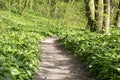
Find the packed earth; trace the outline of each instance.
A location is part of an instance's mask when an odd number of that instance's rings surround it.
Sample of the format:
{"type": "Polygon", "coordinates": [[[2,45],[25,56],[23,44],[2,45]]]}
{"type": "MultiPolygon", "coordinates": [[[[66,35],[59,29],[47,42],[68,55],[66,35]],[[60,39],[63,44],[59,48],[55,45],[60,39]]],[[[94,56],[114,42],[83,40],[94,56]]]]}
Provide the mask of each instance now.
{"type": "Polygon", "coordinates": [[[58,42],[57,42],[59,38],[55,37],[49,37],[47,38],[43,41],[42,41],[40,45],[41,45],[42,52],[41,53],[41,58],[40,67],[39,67],[40,69],[36,75],[35,74],[35,79],[33,80],[96,80],[88,71],[84,64],[81,61],[71,54],[70,53],[69,51],[65,51],[60,45],[58,42]]]}

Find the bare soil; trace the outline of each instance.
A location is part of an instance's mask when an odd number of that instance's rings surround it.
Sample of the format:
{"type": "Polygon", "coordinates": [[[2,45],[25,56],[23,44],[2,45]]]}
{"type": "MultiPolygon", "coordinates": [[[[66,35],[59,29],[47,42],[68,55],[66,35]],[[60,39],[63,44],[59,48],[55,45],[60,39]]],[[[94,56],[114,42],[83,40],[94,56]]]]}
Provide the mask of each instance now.
{"type": "Polygon", "coordinates": [[[96,80],[89,72],[83,63],[78,59],[71,53],[69,51],[65,51],[59,44],[57,41],[59,38],[53,37],[49,37],[47,38],[43,41],[42,41],[40,45],[42,50],[41,55],[40,69],[36,74],[34,78],[34,80],[96,80]]]}

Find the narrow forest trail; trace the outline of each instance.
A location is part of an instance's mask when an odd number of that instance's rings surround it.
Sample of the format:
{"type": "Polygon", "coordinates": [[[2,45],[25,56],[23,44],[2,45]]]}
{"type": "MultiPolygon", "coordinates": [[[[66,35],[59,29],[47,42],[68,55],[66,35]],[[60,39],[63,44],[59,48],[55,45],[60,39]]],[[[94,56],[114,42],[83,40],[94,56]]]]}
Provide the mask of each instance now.
{"type": "Polygon", "coordinates": [[[92,78],[90,74],[80,60],[78,60],[71,54],[69,53],[71,52],[68,52],[62,49],[58,43],[57,42],[58,38],[50,37],[48,38],[47,38],[43,41],[42,41],[40,45],[41,45],[42,52],[41,55],[41,59],[42,59],[40,63],[40,68],[39,72],[35,75],[34,80],[94,80],[96,79],[92,78]]]}

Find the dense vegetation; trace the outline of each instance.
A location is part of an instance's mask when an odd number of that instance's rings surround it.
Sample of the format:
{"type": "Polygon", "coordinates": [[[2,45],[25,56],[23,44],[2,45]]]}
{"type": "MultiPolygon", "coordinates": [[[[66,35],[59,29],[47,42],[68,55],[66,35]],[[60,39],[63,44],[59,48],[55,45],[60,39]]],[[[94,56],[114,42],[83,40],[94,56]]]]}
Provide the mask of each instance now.
{"type": "Polygon", "coordinates": [[[39,38],[40,39],[42,37],[38,37],[41,35],[36,33],[32,34],[30,33],[33,33],[32,31],[30,32],[29,29],[33,27],[31,26],[34,24],[28,24],[32,22],[19,16],[21,18],[18,18],[18,15],[10,13],[6,12],[8,11],[2,11],[1,9],[0,17],[1,21],[0,22],[1,26],[0,27],[1,31],[0,34],[0,44],[1,42],[0,49],[0,53],[1,51],[0,58],[0,79],[3,80],[14,80],[18,79],[22,80],[25,79],[29,79],[29,77],[33,74],[32,72],[36,70],[36,67],[39,61],[38,58],[38,54],[39,52],[38,47],[38,43],[37,39],[39,38]],[[26,30],[27,28],[28,30],[26,30]]]}
{"type": "MultiPolygon", "coordinates": [[[[97,75],[97,79],[100,80],[120,80],[120,64],[119,66],[120,62],[119,63],[120,59],[119,53],[120,51],[120,40],[119,36],[120,36],[119,34],[113,34],[110,36],[103,35],[95,33],[91,33],[88,31],[83,31],[85,30],[81,31],[79,30],[78,32],[74,31],[72,33],[66,34],[66,36],[61,39],[61,44],[68,50],[72,51],[74,54],[76,56],[81,59],[82,59],[83,62],[87,65],[91,72],[95,75],[97,75]]],[[[116,32],[118,31],[116,30],[115,30],[116,32]]],[[[119,30],[118,33],[120,32],[119,30]]]]}
{"type": "Polygon", "coordinates": [[[40,58],[39,54],[40,50],[39,44],[42,39],[44,39],[44,37],[51,36],[54,34],[51,32],[53,28],[53,26],[55,31],[55,26],[52,25],[52,22],[48,21],[47,19],[43,18],[40,17],[35,14],[28,12],[24,16],[20,16],[7,11],[0,10],[0,29],[1,29],[0,34],[0,53],[0,80],[30,80],[30,78],[32,78],[35,71],[37,71],[37,69],[39,62],[40,58]]]}
{"type": "MultiPolygon", "coordinates": [[[[116,1],[111,0],[111,14],[113,14],[108,17],[111,17],[110,24],[109,35],[101,34],[101,31],[91,32],[90,28],[94,26],[90,26],[92,25],[97,26],[93,23],[98,20],[93,20],[93,18],[91,18],[90,10],[88,1],[93,1],[94,4],[94,0],[84,0],[86,1],[80,0],[81,1],[75,0],[22,0],[9,0],[11,1],[4,0],[0,0],[0,30],[1,28],[0,35],[0,69],[0,80],[30,80],[32,79],[34,74],[37,70],[40,59],[40,49],[39,44],[41,40],[48,36],[56,36],[60,37],[60,42],[63,46],[66,49],[73,52],[75,56],[76,56],[82,60],[88,67],[91,72],[92,73],[96,76],[98,80],[120,80],[120,38],[119,19],[119,8],[120,3],[119,0],[114,0],[116,1]],[[116,10],[115,7],[119,7],[116,10]],[[85,13],[86,9],[88,9],[87,12],[86,11],[85,13]],[[90,19],[90,24],[89,22],[90,19]]],[[[102,31],[104,32],[104,27],[102,31]]],[[[99,1],[101,0],[97,0],[95,1],[99,1]]]]}

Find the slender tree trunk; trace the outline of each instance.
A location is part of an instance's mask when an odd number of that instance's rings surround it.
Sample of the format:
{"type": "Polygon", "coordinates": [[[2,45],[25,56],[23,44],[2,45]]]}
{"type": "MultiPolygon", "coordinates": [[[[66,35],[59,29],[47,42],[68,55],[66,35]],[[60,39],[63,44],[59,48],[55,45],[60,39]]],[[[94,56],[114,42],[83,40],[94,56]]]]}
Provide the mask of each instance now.
{"type": "Polygon", "coordinates": [[[71,5],[76,1],[74,0],[72,0],[71,5]]]}
{"type": "Polygon", "coordinates": [[[110,22],[110,0],[105,0],[104,3],[105,7],[104,5],[104,32],[105,34],[109,34],[109,30],[110,22]]]}
{"type": "Polygon", "coordinates": [[[118,14],[119,16],[116,23],[116,27],[120,27],[120,13],[118,14]]]}
{"type": "Polygon", "coordinates": [[[103,19],[104,7],[103,0],[95,0],[96,4],[96,9],[95,22],[95,27],[97,32],[102,33],[103,23],[103,19]]]}
{"type": "Polygon", "coordinates": [[[30,10],[33,10],[33,0],[30,0],[30,10]]]}
{"type": "Polygon", "coordinates": [[[118,10],[116,14],[116,20],[115,25],[116,27],[120,27],[120,1],[119,3],[118,10]]]}
{"type": "Polygon", "coordinates": [[[95,17],[95,7],[94,0],[90,0],[88,5],[89,7],[89,13],[88,26],[89,26],[91,31],[95,31],[94,25],[95,17]]]}
{"type": "Polygon", "coordinates": [[[55,8],[54,14],[54,18],[57,18],[58,16],[58,3],[56,3],[55,8]]]}
{"type": "Polygon", "coordinates": [[[49,0],[48,4],[49,2],[48,6],[49,4],[48,12],[47,16],[50,16],[51,11],[50,13],[51,9],[51,0],[49,0]]]}
{"type": "Polygon", "coordinates": [[[89,29],[90,29],[90,31],[94,32],[95,30],[94,24],[95,18],[95,7],[94,0],[84,0],[86,12],[86,16],[88,19],[88,20],[86,28],[89,29]]]}

